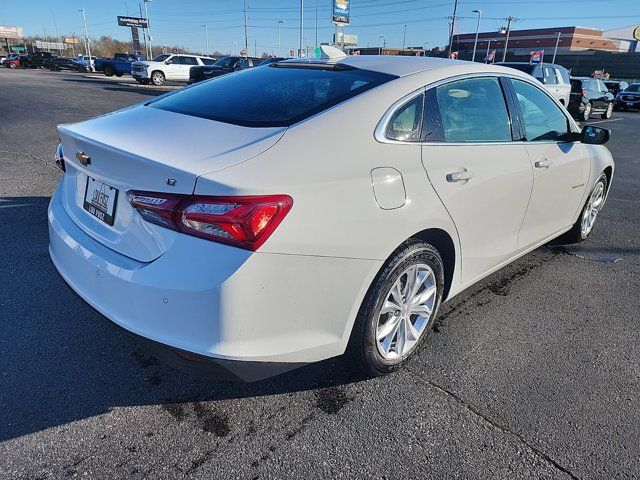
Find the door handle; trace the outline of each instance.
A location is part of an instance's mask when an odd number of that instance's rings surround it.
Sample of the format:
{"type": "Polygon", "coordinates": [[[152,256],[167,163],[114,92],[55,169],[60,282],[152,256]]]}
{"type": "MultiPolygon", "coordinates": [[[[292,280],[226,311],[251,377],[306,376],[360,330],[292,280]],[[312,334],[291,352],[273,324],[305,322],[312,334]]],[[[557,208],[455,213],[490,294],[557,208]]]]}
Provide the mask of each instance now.
{"type": "Polygon", "coordinates": [[[448,182],[457,182],[466,181],[470,180],[473,176],[473,173],[469,171],[465,170],[461,172],[456,172],[447,174],[446,178],[448,182]]]}
{"type": "Polygon", "coordinates": [[[552,164],[553,162],[550,160],[545,158],[539,161],[535,162],[535,167],[538,168],[549,168],[552,164]]]}

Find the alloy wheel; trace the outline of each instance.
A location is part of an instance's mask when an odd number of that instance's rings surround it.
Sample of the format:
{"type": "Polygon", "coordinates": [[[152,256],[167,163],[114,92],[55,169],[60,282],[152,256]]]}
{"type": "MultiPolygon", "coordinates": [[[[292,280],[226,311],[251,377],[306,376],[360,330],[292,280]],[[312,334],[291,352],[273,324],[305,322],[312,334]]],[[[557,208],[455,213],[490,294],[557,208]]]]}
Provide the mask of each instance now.
{"type": "Polygon", "coordinates": [[[583,119],[586,121],[589,120],[592,108],[590,103],[585,106],[585,107],[583,115],[583,119]]]}
{"type": "Polygon", "coordinates": [[[389,361],[405,357],[416,345],[427,328],[432,317],[437,295],[437,287],[436,278],[432,269],[427,264],[417,264],[411,266],[401,273],[387,294],[379,313],[376,328],[376,345],[381,356],[389,361]]]}
{"type": "Polygon", "coordinates": [[[596,185],[589,199],[582,215],[581,224],[581,234],[583,238],[587,237],[593,228],[598,214],[604,203],[605,191],[605,184],[600,180],[596,185]]]}

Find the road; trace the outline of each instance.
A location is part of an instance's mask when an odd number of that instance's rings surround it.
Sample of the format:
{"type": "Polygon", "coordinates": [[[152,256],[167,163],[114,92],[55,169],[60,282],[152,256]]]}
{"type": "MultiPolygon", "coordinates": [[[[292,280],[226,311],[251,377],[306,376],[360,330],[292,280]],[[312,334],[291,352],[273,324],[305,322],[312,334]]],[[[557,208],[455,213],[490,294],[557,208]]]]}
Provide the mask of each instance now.
{"type": "Polygon", "coordinates": [[[386,378],[361,379],[338,359],[315,364],[280,377],[252,384],[215,383],[176,372],[144,353],[68,289],[49,260],[46,207],[60,175],[52,159],[57,140],[55,125],[85,119],[146,99],[161,92],[63,73],[0,70],[3,105],[0,120],[0,246],[0,478],[22,479],[73,478],[171,479],[176,478],[391,478],[572,479],[638,478],[640,467],[640,322],[640,193],[640,112],[615,113],[612,121],[604,123],[614,131],[609,146],[618,164],[611,193],[590,240],[576,247],[538,249],[444,305],[434,333],[406,368],[386,378]]]}

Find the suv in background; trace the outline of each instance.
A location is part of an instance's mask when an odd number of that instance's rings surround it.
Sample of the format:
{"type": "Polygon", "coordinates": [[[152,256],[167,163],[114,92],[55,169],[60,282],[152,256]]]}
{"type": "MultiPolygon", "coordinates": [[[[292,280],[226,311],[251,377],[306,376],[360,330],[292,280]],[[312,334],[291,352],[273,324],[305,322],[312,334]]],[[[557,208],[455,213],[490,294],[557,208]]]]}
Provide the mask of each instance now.
{"type": "Polygon", "coordinates": [[[587,121],[593,113],[601,113],[601,118],[606,119],[611,118],[615,101],[615,97],[608,90],[603,81],[604,80],[585,77],[571,77],[571,96],[568,111],[581,120],[587,121]]]}
{"type": "Polygon", "coordinates": [[[50,52],[35,52],[28,56],[28,60],[23,60],[22,65],[23,68],[45,68],[45,62],[58,57],[58,56],[50,52]]]}
{"type": "Polygon", "coordinates": [[[620,91],[616,96],[615,101],[615,108],[620,110],[631,109],[640,109],[640,83],[633,83],[627,86],[624,90],[620,91]]]}
{"type": "Polygon", "coordinates": [[[570,81],[570,76],[568,70],[560,65],[547,63],[536,63],[532,64],[524,62],[500,62],[495,64],[498,65],[513,68],[524,72],[532,76],[541,82],[547,91],[561,103],[566,107],[569,103],[571,90],[570,81]]]}
{"type": "Polygon", "coordinates": [[[189,74],[189,79],[188,83],[190,84],[216,77],[235,71],[251,68],[258,65],[262,60],[262,59],[250,57],[226,56],[221,58],[211,65],[205,66],[191,67],[189,74]]]}
{"type": "Polygon", "coordinates": [[[608,90],[615,96],[620,92],[626,89],[629,85],[628,83],[624,81],[604,80],[604,83],[608,90]]]}
{"type": "Polygon", "coordinates": [[[176,54],[163,54],[156,56],[152,61],[141,61],[132,63],[131,74],[140,84],[151,84],[159,86],[165,83],[165,81],[172,81],[185,82],[189,80],[190,74],[190,69],[197,66],[212,65],[215,63],[215,59],[208,57],[203,57],[194,55],[176,54]]]}

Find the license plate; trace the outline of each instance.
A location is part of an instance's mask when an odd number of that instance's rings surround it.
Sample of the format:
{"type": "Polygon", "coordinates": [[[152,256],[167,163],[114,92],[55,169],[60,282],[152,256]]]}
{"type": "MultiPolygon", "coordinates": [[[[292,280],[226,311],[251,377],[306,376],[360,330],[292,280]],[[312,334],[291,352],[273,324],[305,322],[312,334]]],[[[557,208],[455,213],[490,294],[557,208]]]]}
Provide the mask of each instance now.
{"type": "Polygon", "coordinates": [[[111,226],[114,224],[116,202],[117,198],[118,190],[98,180],[88,177],[86,187],[83,207],[88,212],[100,220],[111,226]]]}

